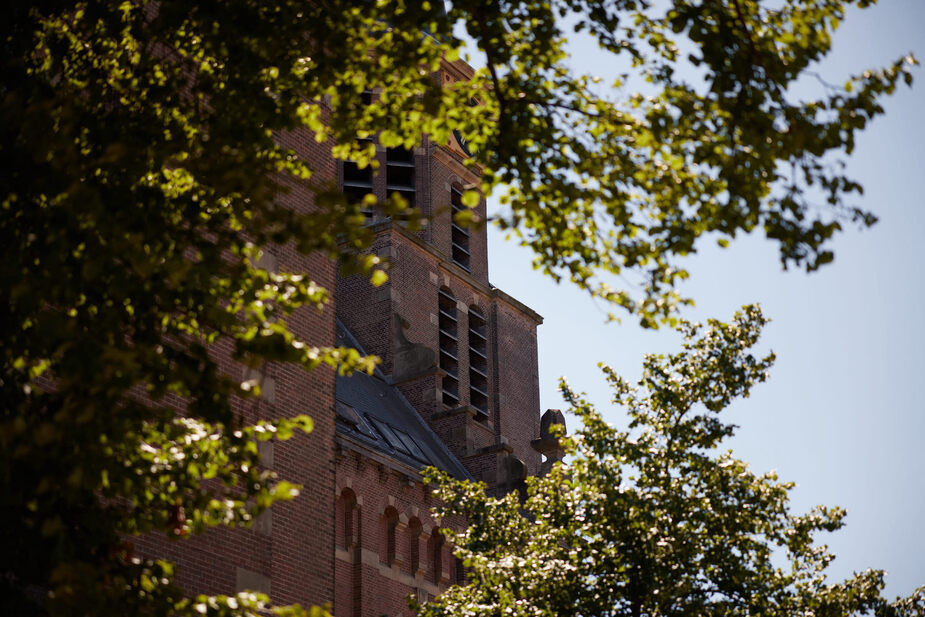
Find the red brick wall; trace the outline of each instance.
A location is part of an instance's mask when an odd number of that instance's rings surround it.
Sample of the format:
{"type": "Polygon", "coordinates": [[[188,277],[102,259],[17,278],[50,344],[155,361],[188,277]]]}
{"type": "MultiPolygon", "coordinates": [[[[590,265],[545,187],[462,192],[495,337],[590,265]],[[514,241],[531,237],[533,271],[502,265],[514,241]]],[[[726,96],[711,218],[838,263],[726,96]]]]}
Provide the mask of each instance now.
{"type": "Polygon", "coordinates": [[[392,288],[391,299],[391,311],[398,312],[410,325],[405,331],[405,335],[409,341],[422,344],[435,351],[438,342],[436,325],[431,323],[431,314],[436,314],[437,288],[431,281],[431,273],[435,272],[435,258],[403,235],[399,230],[393,228],[387,232],[389,237],[392,263],[390,274],[392,288]]]}
{"type": "MultiPolygon", "coordinates": [[[[240,586],[241,572],[267,586],[274,602],[313,605],[333,601],[337,617],[407,614],[408,593],[435,593],[455,578],[455,564],[448,547],[441,548],[442,579],[435,582],[428,553],[437,522],[430,519],[431,500],[414,473],[395,463],[376,462],[377,454],[356,452],[345,442],[336,447],[334,419],[334,372],[325,368],[308,373],[286,366],[268,366],[263,373],[265,396],[256,406],[251,401],[237,410],[245,421],[306,413],[315,420],[315,431],[272,446],[272,466],[281,477],[305,486],[296,501],[278,505],[252,529],[217,529],[179,544],[154,535],[138,539],[139,553],[169,557],[178,563],[178,579],[190,592],[231,594],[240,586]],[[389,563],[384,520],[390,512],[399,517],[393,561],[389,563]],[[418,548],[421,568],[410,570],[411,541],[418,548]],[[353,529],[352,542],[343,533],[348,517],[353,529]],[[420,522],[420,532],[411,540],[408,530],[420,522]]],[[[478,178],[445,148],[425,142],[416,153],[416,204],[425,216],[433,216],[429,225],[412,237],[380,220],[372,251],[391,262],[390,281],[374,289],[363,276],[338,277],[335,264],[323,258],[299,256],[290,246],[271,250],[280,270],[306,272],[334,294],[337,314],[369,353],[381,356],[383,373],[392,374],[392,316],[396,311],[409,323],[406,338],[437,351],[437,290],[448,286],[457,300],[460,405],[469,403],[468,308],[476,304],[488,320],[489,423],[477,423],[470,409],[454,413],[441,403],[439,372],[398,384],[399,389],[476,477],[498,482],[504,459],[511,449],[535,474],[541,458],[529,445],[539,432],[535,318],[488,286],[487,238],[483,230],[473,230],[470,237],[471,275],[450,263],[450,186],[475,184],[478,178]]],[[[343,169],[307,133],[281,135],[280,141],[310,161],[317,172],[312,181],[320,186],[338,180],[343,169]]],[[[290,319],[292,330],[315,345],[335,344],[335,306],[328,306],[322,313],[306,308],[290,319]]],[[[280,202],[303,212],[312,212],[314,195],[305,188],[295,186],[280,202]]],[[[214,351],[228,374],[243,375],[243,368],[231,362],[231,348],[218,346],[214,351]]],[[[380,173],[374,178],[374,193],[385,199],[385,149],[379,149],[380,173]]],[[[484,200],[476,212],[485,217],[484,200]]]]}
{"type": "MultiPolygon", "coordinates": [[[[441,253],[451,260],[451,187],[455,185],[461,188],[479,185],[478,176],[463,166],[457,157],[445,149],[433,146],[432,150],[435,154],[429,164],[434,217],[429,242],[441,253]]],[[[482,283],[488,285],[487,235],[483,227],[470,229],[469,249],[470,253],[470,274],[482,283]]],[[[478,220],[486,221],[486,203],[483,198],[475,210],[478,220]]]]}
{"type": "Polygon", "coordinates": [[[395,384],[397,388],[406,399],[426,421],[431,422],[435,414],[443,409],[440,399],[441,376],[436,372],[416,379],[395,384]]]}
{"type": "MultiPolygon", "coordinates": [[[[274,467],[281,478],[289,479],[303,485],[301,495],[292,501],[274,506],[272,517],[272,545],[271,596],[274,602],[286,604],[296,602],[308,606],[330,602],[333,597],[333,556],[334,472],[334,370],[318,369],[308,373],[292,366],[276,367],[276,392],[273,414],[286,417],[306,413],[314,419],[314,431],[308,435],[295,435],[292,439],[276,444],[274,451],[274,467]]],[[[312,308],[305,308],[290,318],[289,325],[296,334],[316,344],[333,345],[335,340],[335,306],[329,306],[321,313],[312,308]]],[[[336,264],[321,257],[304,258],[288,245],[277,253],[280,269],[308,273],[334,296],[336,285],[336,264]]],[[[312,134],[300,133],[283,137],[282,144],[294,149],[299,156],[308,159],[316,173],[313,179],[320,184],[336,180],[336,167],[327,150],[315,143],[312,134]]],[[[314,208],[312,192],[301,186],[284,198],[284,204],[303,212],[309,212],[314,208]]]]}
{"type": "Polygon", "coordinates": [[[532,317],[500,298],[493,303],[493,324],[496,349],[495,396],[501,433],[513,448],[513,454],[526,463],[529,474],[537,474],[542,457],[530,445],[531,440],[538,438],[540,418],[539,408],[536,323],[532,317]]]}
{"type": "MultiPolygon", "coordinates": [[[[440,393],[441,377],[427,376],[397,386],[453,452],[479,477],[492,478],[493,474],[482,469],[492,457],[481,457],[478,470],[465,458],[504,439],[510,443],[515,455],[527,464],[530,474],[538,471],[541,458],[529,444],[539,436],[539,410],[536,332],[537,318],[446,260],[443,256],[423,246],[395,227],[383,223],[371,250],[390,260],[389,282],[375,289],[362,277],[340,278],[337,296],[338,314],[368,352],[380,355],[383,361],[381,368],[389,376],[392,372],[392,313],[397,311],[408,323],[406,338],[438,352],[438,289],[447,288],[456,300],[458,374],[460,406],[469,405],[469,309],[476,306],[487,319],[489,394],[488,423],[476,423],[471,412],[447,416],[452,407],[444,405],[440,393]]],[[[435,236],[440,227],[434,225],[435,236]]]]}
{"type": "MultiPolygon", "coordinates": [[[[177,582],[191,593],[232,594],[240,590],[242,581],[258,582],[262,591],[269,591],[274,604],[298,603],[308,606],[332,601],[334,589],[333,537],[334,453],[334,371],[322,368],[310,372],[288,365],[269,365],[258,376],[263,382],[264,397],[258,401],[238,401],[235,409],[243,421],[308,414],[314,419],[314,432],[263,448],[266,459],[283,479],[303,485],[301,495],[291,502],[277,504],[250,529],[218,528],[177,543],[158,533],[135,539],[138,552],[146,556],[167,557],[177,564],[177,582]]],[[[268,250],[279,270],[305,273],[333,293],[336,281],[336,265],[325,257],[300,255],[291,245],[268,250]]],[[[328,306],[321,312],[306,306],[288,319],[294,333],[315,345],[334,345],[335,335],[334,306],[328,306]]],[[[318,183],[331,182],[336,177],[334,161],[306,134],[280,136],[280,142],[312,162],[318,183]]],[[[279,197],[281,202],[300,212],[312,212],[314,195],[306,188],[292,186],[290,192],[279,197]]],[[[212,351],[224,372],[243,379],[244,368],[231,360],[232,347],[228,342],[214,346],[212,351]]]]}
{"type": "MultiPolygon", "coordinates": [[[[469,405],[469,371],[468,310],[471,305],[478,305],[487,317],[491,301],[486,288],[468,281],[459,275],[459,270],[393,230],[392,250],[398,255],[392,270],[393,308],[411,324],[405,333],[410,340],[424,344],[436,352],[438,348],[438,291],[441,287],[448,290],[456,300],[459,407],[469,405]]],[[[403,393],[440,436],[445,439],[450,450],[462,459],[474,449],[486,447],[495,441],[492,429],[470,429],[466,431],[456,425],[466,417],[436,419],[435,414],[439,415],[452,408],[443,404],[441,395],[437,392],[431,393],[429,381],[425,384],[399,384],[403,393]]],[[[488,373],[492,371],[492,360],[489,352],[488,373]]],[[[441,386],[441,378],[434,380],[434,386],[441,386]]]]}
{"type": "Polygon", "coordinates": [[[460,521],[435,521],[429,512],[434,504],[427,488],[419,481],[415,471],[373,461],[346,440],[336,458],[337,487],[336,494],[356,501],[353,517],[338,517],[336,535],[336,587],[334,614],[338,617],[379,617],[383,615],[408,614],[408,594],[435,594],[456,580],[456,564],[450,547],[444,544],[439,551],[441,578],[434,582],[433,552],[436,529],[441,526],[459,527],[460,521]],[[394,532],[394,558],[389,562],[387,535],[389,515],[398,517],[394,532]],[[352,543],[345,545],[344,521],[352,525],[352,543]],[[412,571],[411,558],[412,545],[416,546],[419,566],[412,571]]]}
{"type": "MultiPolygon", "coordinates": [[[[379,287],[373,287],[369,282],[368,277],[363,275],[339,276],[337,281],[335,299],[337,310],[337,315],[356,338],[367,353],[381,357],[382,363],[379,368],[386,374],[391,373],[391,311],[391,293],[393,285],[393,278],[390,273],[390,279],[379,287]]],[[[390,255],[391,238],[388,233],[379,233],[368,251],[380,256],[394,265],[395,260],[390,255]]]]}

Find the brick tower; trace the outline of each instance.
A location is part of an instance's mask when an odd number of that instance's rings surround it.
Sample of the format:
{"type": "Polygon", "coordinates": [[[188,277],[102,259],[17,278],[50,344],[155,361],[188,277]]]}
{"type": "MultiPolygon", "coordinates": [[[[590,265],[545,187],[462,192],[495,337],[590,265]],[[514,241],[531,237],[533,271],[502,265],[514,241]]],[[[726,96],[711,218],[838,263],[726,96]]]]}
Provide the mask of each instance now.
{"type": "MultiPolygon", "coordinates": [[[[370,191],[380,200],[397,191],[428,221],[421,231],[410,232],[403,223],[368,213],[375,240],[371,250],[389,264],[389,281],[375,288],[362,276],[338,278],[336,297],[339,344],[352,345],[383,360],[375,375],[336,379],[336,459],[335,614],[339,617],[408,614],[406,597],[412,592],[424,599],[464,576],[438,531],[441,525],[460,525],[461,521],[434,521],[429,512],[432,504],[417,472],[425,465],[435,465],[458,477],[485,481],[491,492],[502,493],[519,488],[527,475],[540,472],[541,456],[531,443],[540,437],[536,328],[543,318],[489,283],[485,226],[468,229],[454,224],[453,214],[464,207],[460,200],[466,187],[479,185],[478,172],[462,164],[469,155],[463,142],[438,143],[425,139],[415,151],[377,147],[378,175],[345,162],[338,171],[344,193],[357,200],[370,191]]],[[[445,82],[467,78],[471,70],[464,62],[446,63],[437,77],[445,82]]],[[[484,200],[475,209],[478,220],[485,221],[484,200]]]]}
{"type": "MultiPolygon", "coordinates": [[[[286,365],[270,364],[255,372],[233,362],[231,350],[216,347],[215,352],[227,374],[260,381],[261,399],[240,403],[237,410],[243,421],[307,414],[314,419],[314,431],[283,442],[261,442],[262,464],[305,488],[296,500],[277,504],[248,529],[218,528],[180,543],[152,534],[134,539],[139,555],[167,557],[177,564],[177,581],[191,593],[230,594],[247,589],[266,592],[275,604],[332,605],[336,617],[408,616],[408,594],[425,600],[465,576],[439,531],[441,526],[461,527],[465,521],[437,521],[429,514],[433,503],[419,476],[424,466],[435,466],[456,477],[482,480],[497,495],[521,487],[526,475],[541,472],[541,451],[536,331],[542,317],[489,283],[485,226],[466,229],[452,222],[466,187],[479,185],[478,171],[463,165],[469,154],[461,140],[445,144],[425,140],[413,151],[376,147],[380,173],[331,159],[329,151],[304,131],[279,136],[282,143],[313,163],[320,181],[336,182],[350,199],[372,192],[380,199],[399,191],[428,221],[421,231],[410,232],[404,224],[370,210],[368,223],[376,238],[369,250],[388,261],[389,281],[375,288],[363,277],[338,277],[336,264],[320,256],[305,257],[290,247],[267,247],[261,266],[272,271],[305,272],[328,289],[336,289],[333,311],[300,310],[288,323],[297,336],[316,345],[348,345],[383,359],[375,374],[341,377],[325,367],[308,372],[286,365]]],[[[315,196],[302,186],[295,186],[279,200],[291,208],[312,213],[315,196]]],[[[446,82],[472,76],[465,62],[446,63],[435,77],[446,82]]],[[[474,210],[479,220],[485,221],[485,201],[474,210]]]]}

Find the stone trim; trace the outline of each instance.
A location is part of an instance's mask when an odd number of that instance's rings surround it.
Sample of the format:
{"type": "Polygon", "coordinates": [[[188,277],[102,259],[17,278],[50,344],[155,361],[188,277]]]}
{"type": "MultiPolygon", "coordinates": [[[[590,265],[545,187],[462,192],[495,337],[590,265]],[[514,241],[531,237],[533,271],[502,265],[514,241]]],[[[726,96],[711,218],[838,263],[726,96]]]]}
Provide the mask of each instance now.
{"type": "Polygon", "coordinates": [[[462,153],[457,153],[448,145],[438,144],[434,142],[434,154],[433,158],[448,167],[458,175],[472,179],[464,184],[478,185],[481,172],[481,166],[476,165],[477,172],[469,169],[461,159],[462,153]]]}
{"type": "MultiPolygon", "coordinates": [[[[443,590],[432,582],[427,579],[427,570],[419,568],[417,573],[413,576],[403,571],[397,563],[390,565],[380,562],[378,552],[363,547],[358,550],[360,557],[359,562],[364,565],[376,568],[380,576],[407,586],[423,589],[433,596],[439,595],[443,590]]],[[[337,548],[335,552],[335,558],[351,564],[356,563],[348,550],[337,548]]]]}

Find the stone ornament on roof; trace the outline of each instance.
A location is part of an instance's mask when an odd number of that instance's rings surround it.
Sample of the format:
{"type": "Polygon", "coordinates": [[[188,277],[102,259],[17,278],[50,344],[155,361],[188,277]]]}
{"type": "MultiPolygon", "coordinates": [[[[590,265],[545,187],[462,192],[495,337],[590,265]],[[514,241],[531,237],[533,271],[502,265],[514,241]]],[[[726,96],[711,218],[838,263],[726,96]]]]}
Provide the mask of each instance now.
{"type": "Polygon", "coordinates": [[[409,322],[396,312],[393,316],[393,331],[394,349],[392,374],[394,383],[405,381],[430,373],[437,368],[435,352],[424,344],[411,342],[406,336],[405,331],[409,326],[409,322]]]}
{"type": "Polygon", "coordinates": [[[553,433],[552,426],[561,425],[561,435],[566,435],[566,424],[564,416],[559,409],[548,409],[541,418],[540,437],[531,442],[532,447],[545,457],[540,469],[539,475],[544,476],[550,471],[553,465],[564,458],[565,452],[558,437],[553,433]]]}

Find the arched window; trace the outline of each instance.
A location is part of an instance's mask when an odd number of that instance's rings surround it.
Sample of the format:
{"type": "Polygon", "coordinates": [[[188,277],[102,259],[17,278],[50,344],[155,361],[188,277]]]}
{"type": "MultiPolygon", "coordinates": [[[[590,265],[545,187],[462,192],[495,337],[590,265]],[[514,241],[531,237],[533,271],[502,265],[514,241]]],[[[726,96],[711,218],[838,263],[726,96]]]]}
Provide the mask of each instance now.
{"type": "Polygon", "coordinates": [[[397,510],[393,507],[389,506],[382,515],[382,529],[380,555],[380,562],[391,565],[395,562],[396,548],[396,531],[399,518],[397,510]]]}
{"type": "Polygon", "coordinates": [[[442,383],[443,403],[451,408],[459,405],[458,354],[458,327],[456,299],[448,288],[442,286],[438,293],[438,307],[439,315],[438,319],[439,337],[439,365],[446,373],[442,383]]]}
{"type": "Polygon", "coordinates": [[[487,337],[487,322],[484,315],[479,308],[474,306],[469,308],[468,319],[470,398],[470,404],[478,412],[478,419],[487,420],[489,416],[488,398],[487,337]]]}
{"type": "Polygon", "coordinates": [[[453,261],[468,271],[470,268],[470,234],[468,229],[457,224],[456,219],[457,214],[467,210],[462,201],[463,189],[455,183],[451,188],[451,253],[453,261]]]}
{"type": "Polygon", "coordinates": [[[428,565],[431,575],[431,581],[435,584],[440,584],[443,572],[443,549],[445,540],[439,528],[434,528],[428,542],[428,565]]]}
{"type": "Polygon", "coordinates": [[[453,560],[454,568],[454,573],[453,580],[455,584],[460,585],[465,585],[466,581],[466,577],[465,568],[463,564],[463,560],[458,557],[454,556],[453,560]]]}
{"type": "Polygon", "coordinates": [[[409,571],[412,576],[416,575],[420,565],[419,552],[419,543],[422,530],[422,525],[419,519],[413,518],[409,521],[406,535],[407,541],[407,545],[408,565],[409,571]]]}
{"type": "Polygon", "coordinates": [[[337,524],[336,537],[337,544],[346,549],[353,547],[356,541],[356,527],[355,523],[357,502],[355,493],[350,489],[346,487],[342,492],[336,503],[337,524]]]}

